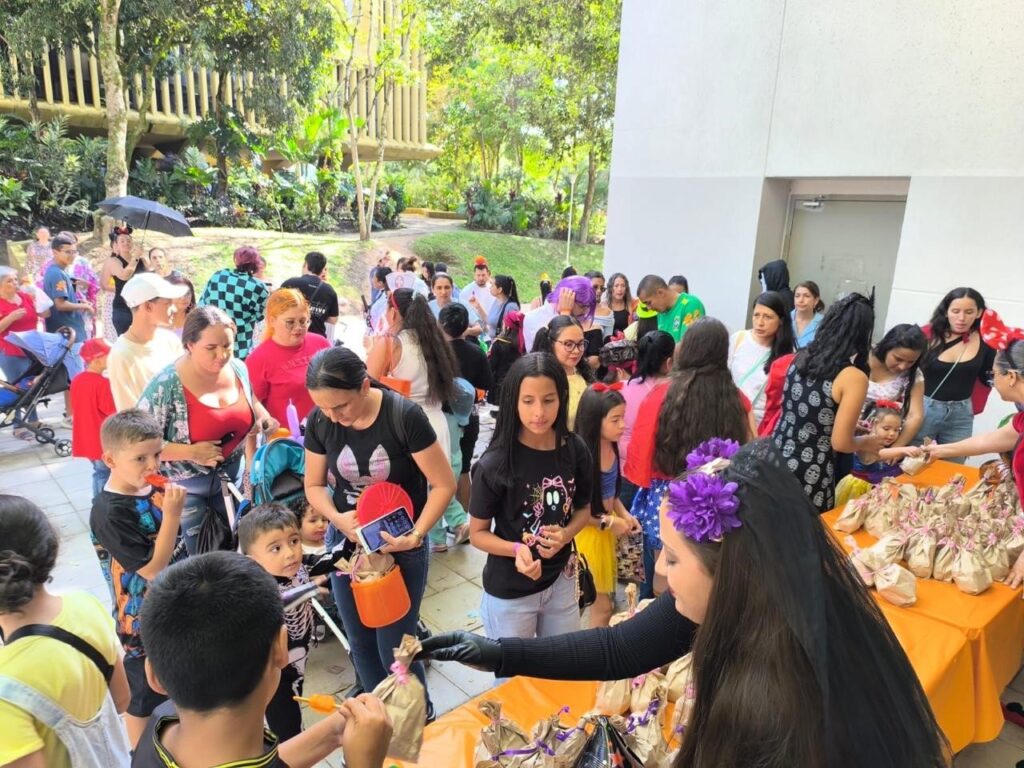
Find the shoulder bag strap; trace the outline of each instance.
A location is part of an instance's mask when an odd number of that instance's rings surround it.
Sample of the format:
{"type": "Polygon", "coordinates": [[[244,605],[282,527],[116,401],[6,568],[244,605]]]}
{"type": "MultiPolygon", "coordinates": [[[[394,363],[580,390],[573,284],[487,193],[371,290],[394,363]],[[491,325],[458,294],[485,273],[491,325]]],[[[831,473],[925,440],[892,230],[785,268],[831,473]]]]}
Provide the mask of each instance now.
{"type": "Polygon", "coordinates": [[[948,379],[957,366],[962,360],[967,348],[965,343],[960,353],[960,354],[947,373],[940,382],[933,390],[931,394],[926,396],[933,400],[935,396],[948,379]]]}
{"type": "Polygon", "coordinates": [[[22,627],[11,634],[5,641],[6,646],[24,637],[35,636],[47,637],[69,645],[84,655],[93,662],[109,685],[115,667],[108,663],[101,653],[87,642],[78,636],[59,627],[45,624],[30,624],[22,627]]]}

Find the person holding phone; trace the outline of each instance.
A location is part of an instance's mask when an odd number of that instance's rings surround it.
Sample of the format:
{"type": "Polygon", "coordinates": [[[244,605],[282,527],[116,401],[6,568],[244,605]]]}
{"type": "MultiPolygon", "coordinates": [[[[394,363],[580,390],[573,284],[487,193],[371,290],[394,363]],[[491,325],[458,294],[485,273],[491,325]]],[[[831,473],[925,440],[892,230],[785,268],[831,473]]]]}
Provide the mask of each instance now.
{"type": "MultiPolygon", "coordinates": [[[[386,677],[403,634],[414,634],[426,584],[429,554],[424,540],[454,495],[456,484],[448,459],[422,407],[370,379],[365,363],[349,348],[335,347],[318,352],[310,362],[305,382],[315,406],[308,417],[305,438],[305,489],[308,503],[331,522],[325,541],[329,551],[341,545],[343,550],[354,551],[359,524],[355,508],[360,494],[371,484],[386,481],[400,485],[411,496],[413,528],[405,535],[396,537],[383,530],[380,535],[387,544],[381,551],[392,554],[402,574],[412,605],[406,616],[390,625],[374,629],[362,624],[348,579],[332,575],[332,591],[351,645],[352,657],[361,684],[370,691],[386,677]]],[[[412,671],[426,684],[422,665],[415,664],[412,671]]]]}
{"type": "Polygon", "coordinates": [[[183,328],[182,339],[185,354],[157,374],[142,393],[137,407],[153,414],[163,427],[165,445],[161,457],[161,473],[186,488],[187,497],[180,527],[189,555],[196,554],[200,528],[209,514],[227,515],[221,484],[222,474],[238,486],[241,482],[247,435],[261,430],[271,432],[280,426],[253,394],[246,366],[233,357],[236,324],[217,307],[203,306],[190,313],[183,328]]]}

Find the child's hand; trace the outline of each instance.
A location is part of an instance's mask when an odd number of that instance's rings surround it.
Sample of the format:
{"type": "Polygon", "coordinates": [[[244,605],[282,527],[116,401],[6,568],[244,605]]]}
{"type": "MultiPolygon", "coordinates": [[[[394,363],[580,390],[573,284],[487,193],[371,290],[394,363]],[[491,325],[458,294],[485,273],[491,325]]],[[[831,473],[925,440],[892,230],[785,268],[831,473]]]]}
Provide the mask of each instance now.
{"type": "Polygon", "coordinates": [[[516,548],[515,561],[516,570],[523,575],[535,581],[540,578],[542,570],[542,565],[540,561],[535,559],[529,547],[521,544],[516,548]]]}
{"type": "Polygon", "coordinates": [[[173,483],[168,483],[163,490],[163,512],[165,517],[175,517],[180,518],[184,508],[187,494],[186,490],[183,486],[173,483]]]}
{"type": "Polygon", "coordinates": [[[393,729],[388,713],[380,699],[370,694],[363,694],[343,702],[339,711],[346,719],[342,742],[345,764],[350,768],[377,768],[385,763],[386,752],[391,740],[393,729]]]}
{"type": "Polygon", "coordinates": [[[565,528],[555,525],[541,526],[540,535],[537,540],[538,546],[538,553],[542,558],[549,559],[555,556],[569,541],[565,528]]]}
{"type": "Polygon", "coordinates": [[[330,577],[329,574],[324,574],[319,576],[313,577],[310,581],[318,586],[318,594],[322,597],[326,597],[330,595],[330,591],[327,586],[330,577]]]}
{"type": "Polygon", "coordinates": [[[619,537],[633,533],[638,532],[640,528],[639,522],[631,516],[623,517],[617,515],[613,517],[610,527],[610,529],[615,536],[619,537]]]}

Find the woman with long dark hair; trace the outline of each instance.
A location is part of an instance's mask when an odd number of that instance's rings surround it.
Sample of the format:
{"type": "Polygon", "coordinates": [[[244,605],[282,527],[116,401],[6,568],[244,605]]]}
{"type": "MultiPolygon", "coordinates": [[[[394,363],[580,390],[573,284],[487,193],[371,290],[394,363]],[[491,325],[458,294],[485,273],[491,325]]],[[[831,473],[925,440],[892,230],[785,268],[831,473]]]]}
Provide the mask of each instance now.
{"type": "Polygon", "coordinates": [[[753,428],[754,432],[765,414],[765,391],[770,367],[776,359],[793,351],[793,330],[788,318],[785,301],[781,295],[771,290],[758,296],[753,305],[751,329],[736,332],[730,339],[729,352],[729,368],[737,387],[745,394],[752,404],[753,428]]]}
{"type": "MultiPolygon", "coordinates": [[[[919,445],[927,438],[943,444],[968,439],[972,434],[974,416],[983,411],[991,390],[990,379],[995,352],[980,336],[979,325],[986,308],[983,296],[971,287],[960,287],[949,292],[936,307],[931,320],[923,329],[929,340],[929,346],[923,357],[921,368],[924,375],[925,416],[914,442],[919,445]]],[[[962,457],[952,461],[963,462],[962,457]]]]}
{"type": "Polygon", "coordinates": [[[593,376],[585,355],[586,343],[582,326],[573,316],[562,315],[552,319],[548,325],[537,332],[532,351],[552,354],[564,370],[568,378],[569,389],[568,406],[568,419],[569,429],[573,428],[580,399],[588,384],[593,381],[593,376]]]}
{"type": "Polygon", "coordinates": [[[487,402],[493,405],[498,405],[500,401],[500,392],[504,379],[514,362],[526,352],[523,334],[523,313],[518,311],[507,312],[503,320],[503,327],[501,333],[492,341],[488,353],[488,361],[494,384],[492,388],[488,391],[487,402]]]}
{"type": "Polygon", "coordinates": [[[924,418],[924,380],[920,370],[921,359],[927,347],[927,339],[920,328],[913,324],[899,324],[892,327],[873,348],[869,357],[869,377],[866,404],[885,400],[900,405],[903,425],[900,435],[893,445],[897,447],[909,445],[922,425],[924,418]]]}
{"type": "MultiPolygon", "coordinates": [[[[370,691],[385,678],[403,634],[414,634],[427,578],[428,556],[423,542],[455,493],[455,478],[437,437],[421,406],[371,381],[365,365],[353,351],[339,346],[319,351],[307,369],[306,384],[315,407],[308,417],[305,438],[305,492],[310,505],[332,523],[325,540],[329,550],[343,544],[346,551],[353,551],[358,523],[355,507],[360,494],[374,482],[385,481],[402,485],[412,500],[413,531],[397,538],[381,534],[388,543],[383,550],[392,554],[400,570],[412,603],[405,617],[385,627],[369,628],[361,622],[348,579],[332,575],[332,591],[352,648],[352,657],[361,684],[370,691]]],[[[412,671],[425,683],[422,665],[415,664],[412,671]]]]}
{"type": "Polygon", "coordinates": [[[392,292],[387,299],[389,306],[384,315],[390,333],[377,339],[368,356],[366,366],[371,377],[378,379],[383,376],[389,376],[409,382],[409,398],[423,408],[446,455],[450,458],[450,437],[443,407],[454,396],[454,380],[458,373],[457,363],[453,352],[444,337],[425,298],[409,288],[401,288],[392,292]]]}
{"type": "Polygon", "coordinates": [[[509,312],[520,310],[520,301],[516,283],[511,276],[498,274],[494,276],[489,289],[493,300],[487,309],[473,296],[470,297],[469,304],[476,314],[482,328],[489,338],[493,339],[501,332],[505,315],[509,312]]]}
{"type": "Polygon", "coordinates": [[[723,436],[743,443],[750,438],[749,401],[735,385],[728,368],[729,335],[725,327],[718,319],[703,317],[694,322],[679,345],[674,366],[668,381],[654,388],[641,404],[633,429],[624,475],[639,488],[633,500],[631,513],[643,526],[645,568],[647,580],[641,589],[641,597],[652,597],[654,593],[654,564],[661,549],[658,522],[658,511],[669,481],[686,469],[685,457],[697,444],[714,436],[723,436]]]}
{"type": "Polygon", "coordinates": [[[772,433],[772,440],[785,459],[787,466],[801,483],[815,508],[822,513],[834,507],[835,474],[835,453],[877,452],[882,446],[876,435],[856,435],[857,424],[867,392],[867,375],[874,311],[871,301],[860,294],[852,293],[834,303],[827,312],[813,342],[796,354],[787,372],[782,394],[781,415],[772,433]]]}
{"type": "Polygon", "coordinates": [[[113,285],[111,301],[112,311],[111,317],[116,336],[124,333],[132,323],[132,315],[130,309],[121,297],[121,292],[126,282],[136,274],[148,271],[150,262],[139,246],[134,245],[131,226],[126,225],[113,228],[109,235],[110,241],[111,253],[104,261],[101,272],[100,281],[102,286],[113,285]]]}
{"type": "Polygon", "coordinates": [[[605,304],[612,313],[614,319],[613,324],[613,333],[624,333],[631,322],[634,302],[630,289],[628,278],[623,273],[613,273],[609,278],[605,304]]]}
{"type": "Polygon", "coordinates": [[[576,595],[575,574],[570,565],[570,542],[590,519],[591,456],[584,442],[568,428],[569,389],[564,367],[550,354],[530,353],[516,360],[503,384],[501,404],[492,440],[474,470],[470,510],[471,544],[488,555],[482,578],[484,591],[480,610],[487,636],[543,637],[578,629],[580,617],[576,595]]]}
{"type": "MultiPolygon", "coordinates": [[[[811,505],[781,458],[766,442],[759,440],[723,461],[725,469],[708,467],[672,485],[660,521],[665,550],[658,566],[672,588],[643,611],[610,630],[588,630],[560,637],[530,640],[503,638],[496,641],[459,631],[426,639],[422,658],[459,661],[504,677],[522,674],[541,678],[582,680],[631,678],[693,652],[695,703],[674,768],[758,767],[763,768],[946,768],[952,757],[919,680],[878,605],[849,565],[849,560],[815,516],[811,505]],[[721,490],[722,498],[712,506],[693,504],[697,484],[721,490]]],[[[712,457],[732,452],[705,445],[691,460],[698,466],[712,457]]]]}

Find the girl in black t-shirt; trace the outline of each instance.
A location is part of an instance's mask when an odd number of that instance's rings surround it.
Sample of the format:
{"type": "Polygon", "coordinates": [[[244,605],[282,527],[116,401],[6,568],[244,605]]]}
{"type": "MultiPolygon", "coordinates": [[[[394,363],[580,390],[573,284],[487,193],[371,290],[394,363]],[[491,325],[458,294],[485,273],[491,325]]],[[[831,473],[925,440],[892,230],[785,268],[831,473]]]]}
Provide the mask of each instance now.
{"type": "MultiPolygon", "coordinates": [[[[353,661],[364,689],[373,690],[386,676],[403,633],[414,635],[427,577],[428,555],[423,541],[455,493],[455,477],[424,411],[416,404],[371,382],[364,364],[352,350],[337,346],[320,351],[311,361],[305,380],[315,407],[308,417],[305,438],[305,493],[311,506],[330,520],[326,543],[329,550],[347,539],[355,543],[358,524],[355,507],[359,494],[372,483],[387,481],[401,485],[412,499],[414,527],[409,534],[397,538],[381,533],[387,544],[381,551],[392,554],[402,573],[412,603],[406,617],[388,626],[376,629],[363,626],[354,602],[348,579],[332,575],[332,590],[351,645],[353,661]]],[[[413,670],[425,685],[422,667],[416,663],[413,670]]]]}
{"type": "Polygon", "coordinates": [[[489,555],[484,569],[481,614],[487,636],[545,637],[579,629],[579,612],[575,586],[576,577],[570,542],[590,519],[591,456],[582,439],[568,432],[567,415],[569,391],[566,373],[552,354],[534,352],[518,359],[509,370],[503,389],[493,440],[474,468],[470,507],[471,543],[489,555]]]}

